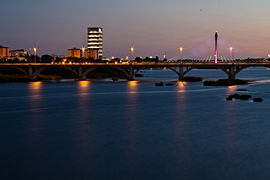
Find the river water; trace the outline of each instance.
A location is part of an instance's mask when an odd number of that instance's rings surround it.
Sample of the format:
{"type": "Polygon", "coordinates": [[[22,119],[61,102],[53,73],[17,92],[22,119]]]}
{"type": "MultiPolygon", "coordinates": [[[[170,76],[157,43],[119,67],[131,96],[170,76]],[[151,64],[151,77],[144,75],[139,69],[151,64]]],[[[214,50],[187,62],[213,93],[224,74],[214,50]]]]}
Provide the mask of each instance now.
{"type": "MultiPolygon", "coordinates": [[[[0,179],[33,179],[37,180],[50,179],[76,179],[80,180],[113,179],[119,180],[136,179],[182,179],[270,179],[270,71],[264,68],[251,68],[240,73],[237,78],[257,80],[249,85],[225,87],[204,87],[201,82],[190,83],[176,82],[177,76],[169,70],[163,70],[143,71],[145,77],[135,81],[112,82],[107,80],[47,82],[17,83],[0,83],[0,179]],[[240,87],[250,90],[243,93],[264,99],[264,103],[255,103],[251,101],[226,101],[226,96],[236,92],[240,87]],[[164,87],[156,87],[154,82],[165,81],[175,81],[176,86],[164,87]]],[[[221,71],[195,70],[190,75],[212,79],[227,78],[221,71]]]]}

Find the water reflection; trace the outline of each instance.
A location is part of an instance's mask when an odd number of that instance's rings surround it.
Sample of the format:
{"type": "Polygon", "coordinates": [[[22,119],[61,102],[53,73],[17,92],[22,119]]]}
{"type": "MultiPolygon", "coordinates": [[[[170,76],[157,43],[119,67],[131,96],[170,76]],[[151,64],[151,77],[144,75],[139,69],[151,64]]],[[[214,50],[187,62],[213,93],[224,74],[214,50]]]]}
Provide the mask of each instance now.
{"type": "MultiPolygon", "coordinates": [[[[28,88],[29,97],[28,102],[29,102],[27,124],[27,129],[29,129],[28,133],[26,135],[25,147],[26,155],[27,156],[31,157],[33,160],[33,164],[37,164],[39,165],[34,168],[38,167],[39,169],[43,169],[45,164],[41,163],[44,159],[43,158],[40,154],[44,153],[44,145],[45,131],[46,131],[45,127],[44,114],[42,111],[44,106],[43,102],[42,93],[43,83],[41,82],[31,82],[27,84],[28,88]]],[[[24,165],[27,166],[27,164],[24,165]]]]}
{"type": "Polygon", "coordinates": [[[173,157],[175,157],[175,159],[170,163],[172,163],[172,167],[175,167],[172,170],[172,174],[182,176],[186,176],[188,165],[189,167],[188,161],[189,163],[188,144],[188,139],[182,137],[189,137],[187,136],[188,126],[187,105],[187,92],[186,90],[187,86],[187,82],[178,81],[177,91],[176,94],[175,115],[173,134],[174,141],[176,142],[174,145],[173,157]]]}
{"type": "Polygon", "coordinates": [[[178,92],[185,92],[186,90],[187,82],[179,81],[176,83],[178,84],[177,88],[178,86],[178,92]]]}
{"type": "Polygon", "coordinates": [[[83,111],[80,114],[80,116],[84,116],[83,115],[87,116],[88,111],[84,111],[88,109],[88,100],[90,93],[90,86],[91,82],[89,81],[79,81],[78,84],[78,98],[79,106],[78,104],[79,111],[83,111]]]}
{"type": "Polygon", "coordinates": [[[128,81],[128,92],[131,93],[137,93],[138,91],[138,81],[128,81]]]}
{"type": "Polygon", "coordinates": [[[234,86],[228,86],[227,91],[228,94],[230,94],[234,93],[238,86],[236,85],[232,85],[234,86]]]}
{"type": "Polygon", "coordinates": [[[37,100],[41,98],[42,82],[30,82],[28,85],[29,93],[30,91],[30,96],[31,100],[37,100]]]}
{"type": "Polygon", "coordinates": [[[30,114],[30,119],[34,121],[38,119],[41,119],[41,115],[40,111],[42,110],[42,82],[30,82],[29,84],[28,82],[29,96],[29,109],[31,113],[30,114]]]}
{"type": "Polygon", "coordinates": [[[79,96],[87,96],[88,94],[89,87],[91,83],[90,81],[79,81],[78,83],[79,87],[78,85],[79,89],[78,90],[79,96]]]}
{"type": "Polygon", "coordinates": [[[76,151],[75,156],[76,162],[75,160],[76,167],[80,167],[87,162],[90,158],[92,154],[91,149],[89,146],[91,139],[89,139],[90,135],[92,131],[91,124],[91,118],[92,110],[90,106],[91,101],[90,100],[91,85],[91,81],[79,81],[77,85],[77,103],[78,103],[76,107],[77,107],[76,127],[74,127],[76,134],[76,147],[75,145],[76,151]]]}
{"type": "Polygon", "coordinates": [[[140,109],[138,104],[139,102],[138,97],[139,99],[139,94],[137,93],[139,90],[138,85],[139,87],[139,82],[137,81],[129,81],[127,84],[127,105],[125,110],[126,124],[126,132],[123,134],[126,134],[127,140],[127,150],[125,153],[125,158],[128,162],[132,162],[133,163],[128,163],[128,174],[135,174],[140,175],[139,160],[140,149],[136,148],[140,142],[140,138],[139,129],[140,129],[139,124],[139,119],[138,115],[139,113],[139,109],[140,109]]]}
{"type": "MultiPolygon", "coordinates": [[[[237,130],[237,119],[238,119],[236,114],[237,108],[237,102],[233,100],[234,101],[224,101],[224,112],[226,112],[226,116],[224,116],[224,147],[226,154],[225,153],[226,159],[227,161],[231,161],[233,158],[233,150],[235,145],[234,142],[237,137],[236,138],[237,130]]],[[[229,86],[226,93],[229,94],[233,94],[237,88],[239,86],[229,86]]],[[[226,169],[231,170],[229,167],[226,169]]]]}

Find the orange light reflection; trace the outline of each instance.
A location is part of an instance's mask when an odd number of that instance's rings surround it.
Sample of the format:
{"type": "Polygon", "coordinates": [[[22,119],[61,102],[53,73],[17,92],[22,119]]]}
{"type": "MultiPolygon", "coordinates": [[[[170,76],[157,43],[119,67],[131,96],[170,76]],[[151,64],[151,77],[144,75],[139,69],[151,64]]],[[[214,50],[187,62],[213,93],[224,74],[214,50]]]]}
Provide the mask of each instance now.
{"type": "Polygon", "coordinates": [[[133,93],[137,93],[138,89],[138,81],[128,81],[128,88],[129,92],[133,93]]]}
{"type": "Polygon", "coordinates": [[[230,93],[234,93],[238,86],[236,85],[232,85],[234,86],[228,86],[227,92],[230,93]]]}
{"type": "Polygon", "coordinates": [[[29,85],[29,89],[31,93],[31,98],[35,100],[38,99],[40,99],[40,93],[42,86],[42,82],[31,82],[27,85],[29,85]]]}
{"type": "Polygon", "coordinates": [[[87,93],[88,90],[91,83],[90,81],[81,81],[77,82],[79,83],[79,90],[81,94],[82,92],[82,95],[86,95],[84,94],[87,93]]]}
{"type": "Polygon", "coordinates": [[[187,82],[182,81],[178,81],[177,85],[178,83],[178,92],[185,92],[186,90],[186,88],[187,82]]]}

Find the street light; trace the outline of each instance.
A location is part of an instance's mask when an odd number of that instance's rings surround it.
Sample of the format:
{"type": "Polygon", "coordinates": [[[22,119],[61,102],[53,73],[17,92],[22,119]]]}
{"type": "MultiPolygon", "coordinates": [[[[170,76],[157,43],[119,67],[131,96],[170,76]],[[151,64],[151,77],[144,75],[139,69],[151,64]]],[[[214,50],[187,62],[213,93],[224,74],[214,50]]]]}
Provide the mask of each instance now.
{"type": "Polygon", "coordinates": [[[36,62],[37,50],[37,48],[33,48],[35,57],[35,64],[36,62]]]}
{"type": "Polygon", "coordinates": [[[134,49],[135,51],[134,47],[132,47],[130,48],[131,54],[131,60],[133,60],[134,49]]]}
{"type": "Polygon", "coordinates": [[[233,47],[231,47],[229,48],[230,52],[230,54],[232,61],[234,59],[233,56],[233,47]]]}
{"type": "Polygon", "coordinates": [[[82,51],[82,55],[84,59],[85,56],[85,48],[83,46],[82,51]]]}
{"type": "Polygon", "coordinates": [[[86,48],[82,47],[82,56],[83,62],[84,64],[85,53],[85,49],[86,48]]]}
{"type": "Polygon", "coordinates": [[[180,60],[184,59],[183,58],[183,47],[179,47],[180,55],[180,60]]]}

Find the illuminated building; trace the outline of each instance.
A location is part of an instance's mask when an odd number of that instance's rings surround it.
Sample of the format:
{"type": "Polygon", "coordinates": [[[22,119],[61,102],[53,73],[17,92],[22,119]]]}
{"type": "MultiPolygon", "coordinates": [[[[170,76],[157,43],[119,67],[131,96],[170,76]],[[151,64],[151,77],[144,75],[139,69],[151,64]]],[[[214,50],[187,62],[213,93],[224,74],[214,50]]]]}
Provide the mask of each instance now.
{"type": "Polygon", "coordinates": [[[103,32],[102,28],[98,27],[92,27],[88,28],[88,56],[89,58],[98,59],[102,59],[103,55],[103,32]]]}
{"type": "Polygon", "coordinates": [[[77,58],[81,58],[81,49],[74,48],[72,49],[68,49],[67,53],[68,51],[68,57],[77,58]]]}
{"type": "Polygon", "coordinates": [[[10,52],[10,56],[14,58],[20,58],[24,57],[28,54],[27,51],[23,50],[24,49],[20,49],[18,50],[11,50],[10,52]]]}
{"type": "Polygon", "coordinates": [[[10,54],[9,52],[9,48],[7,47],[0,46],[0,58],[9,58],[10,54]]]}

